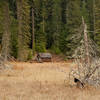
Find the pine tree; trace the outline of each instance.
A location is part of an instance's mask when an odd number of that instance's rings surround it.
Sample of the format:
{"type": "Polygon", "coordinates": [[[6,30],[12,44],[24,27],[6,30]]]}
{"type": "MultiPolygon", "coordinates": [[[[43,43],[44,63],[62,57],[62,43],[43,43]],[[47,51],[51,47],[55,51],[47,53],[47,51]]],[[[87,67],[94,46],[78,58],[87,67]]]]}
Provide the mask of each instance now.
{"type": "Polygon", "coordinates": [[[95,18],[95,24],[94,22],[95,26],[94,24],[95,30],[95,40],[99,48],[100,48],[100,12],[99,14],[100,10],[100,1],[99,0],[95,0],[94,8],[95,6],[94,10],[95,8],[95,16],[94,14],[95,18]]]}
{"type": "Polygon", "coordinates": [[[51,49],[51,47],[53,43],[53,32],[52,28],[53,30],[52,24],[53,26],[52,21],[53,14],[52,16],[53,10],[53,0],[46,0],[44,4],[46,5],[44,6],[45,12],[45,17],[46,15],[45,20],[45,26],[46,40],[46,47],[47,49],[51,49]]]}
{"type": "Polygon", "coordinates": [[[22,60],[26,60],[28,55],[27,56],[28,52],[28,46],[29,48],[28,44],[29,46],[30,34],[30,24],[29,26],[30,22],[30,6],[28,0],[18,0],[16,1],[17,3],[17,12],[18,26],[18,59],[22,61],[22,60]]]}
{"type": "Polygon", "coordinates": [[[93,33],[94,29],[93,28],[93,23],[94,25],[93,20],[93,0],[83,0],[85,1],[81,0],[81,11],[82,15],[84,18],[88,26],[88,34],[92,37],[90,38],[94,38],[93,33]]]}
{"type": "Polygon", "coordinates": [[[66,6],[67,12],[67,16],[66,14],[67,18],[66,16],[67,20],[67,22],[66,26],[68,35],[66,39],[67,41],[67,45],[66,43],[67,47],[67,53],[66,51],[67,55],[71,55],[72,54],[74,50],[77,46],[78,41],[73,41],[73,39],[71,39],[73,35],[77,33],[77,31],[78,33],[80,29],[79,28],[81,24],[81,20],[82,16],[81,15],[80,4],[80,0],[68,0],[67,3],[67,8],[66,6]]]}
{"type": "Polygon", "coordinates": [[[59,44],[60,36],[61,30],[61,26],[62,22],[60,21],[62,21],[61,17],[62,19],[61,12],[61,0],[53,0],[53,6],[52,10],[53,8],[52,13],[52,27],[53,35],[52,33],[53,38],[52,49],[53,49],[55,53],[60,53],[59,44]]]}
{"type": "Polygon", "coordinates": [[[35,23],[36,30],[35,28],[35,36],[36,44],[35,48],[36,46],[36,51],[39,52],[45,52],[46,50],[46,38],[45,25],[45,17],[46,19],[45,10],[45,2],[47,1],[43,0],[42,1],[41,3],[41,0],[38,0],[34,2],[35,6],[35,21],[36,25],[35,23]]]}
{"type": "Polygon", "coordinates": [[[31,17],[32,21],[32,45],[33,55],[35,52],[35,24],[34,26],[35,19],[34,21],[35,17],[34,12],[34,7],[32,7],[31,9],[32,15],[32,19],[31,17]]]}
{"type": "MultiPolygon", "coordinates": [[[[3,2],[2,0],[0,3],[0,24],[1,22],[0,27],[0,46],[1,44],[2,37],[3,31],[3,22],[2,24],[3,20],[3,4],[2,6],[3,2]]],[[[1,50],[1,45],[0,47],[0,52],[1,50]]]]}
{"type": "Polygon", "coordinates": [[[67,42],[66,39],[68,35],[66,24],[67,24],[67,6],[68,0],[62,0],[61,3],[61,20],[62,24],[61,22],[61,28],[60,39],[59,43],[61,52],[63,52],[65,54],[67,50],[67,45],[66,47],[67,42]]]}
{"type": "Polygon", "coordinates": [[[5,1],[2,2],[3,6],[3,32],[2,41],[2,45],[1,56],[4,57],[5,62],[6,61],[8,57],[9,55],[10,57],[10,41],[11,37],[10,26],[10,21],[9,8],[9,2],[8,1],[9,0],[5,1]]]}
{"type": "Polygon", "coordinates": [[[10,24],[11,36],[11,42],[10,40],[11,46],[11,50],[10,53],[11,51],[11,56],[15,58],[17,58],[18,54],[18,26],[17,15],[16,6],[16,2],[15,1],[17,0],[9,0],[9,4],[10,14],[10,20],[11,26],[10,24]]]}

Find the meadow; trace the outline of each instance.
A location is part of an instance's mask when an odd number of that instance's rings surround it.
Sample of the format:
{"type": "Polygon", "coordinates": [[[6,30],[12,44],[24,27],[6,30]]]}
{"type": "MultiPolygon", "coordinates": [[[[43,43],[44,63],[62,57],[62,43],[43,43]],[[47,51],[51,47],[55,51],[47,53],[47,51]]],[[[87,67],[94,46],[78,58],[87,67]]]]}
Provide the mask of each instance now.
{"type": "Polygon", "coordinates": [[[69,80],[68,78],[69,74],[71,65],[72,67],[71,63],[62,62],[58,62],[40,63],[30,63],[26,62],[26,63],[19,62],[15,62],[13,63],[12,63],[14,67],[12,69],[6,70],[0,72],[0,100],[100,100],[100,90],[99,88],[97,89],[90,87],[92,88],[87,88],[81,89],[77,88],[75,84],[69,85],[69,80]],[[66,83],[65,81],[66,79],[66,83]]]}

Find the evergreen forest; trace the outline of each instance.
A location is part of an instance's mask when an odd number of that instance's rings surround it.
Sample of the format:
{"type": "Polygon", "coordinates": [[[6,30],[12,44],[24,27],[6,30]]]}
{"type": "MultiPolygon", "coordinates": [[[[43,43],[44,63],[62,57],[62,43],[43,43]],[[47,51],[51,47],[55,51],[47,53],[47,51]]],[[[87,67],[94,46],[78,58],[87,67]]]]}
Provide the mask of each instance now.
{"type": "Polygon", "coordinates": [[[8,60],[9,57],[13,57],[19,61],[26,61],[32,59],[32,58],[36,53],[43,52],[50,52],[54,54],[62,54],[66,56],[67,57],[72,56],[73,53],[75,49],[79,45],[78,43],[79,39],[72,38],[75,34],[80,33],[81,33],[82,29],[81,27],[82,25],[82,17],[84,18],[86,25],[87,23],[87,28],[88,36],[93,40],[94,40],[98,47],[99,49],[100,47],[100,0],[0,0],[0,48],[1,56],[8,60]]]}

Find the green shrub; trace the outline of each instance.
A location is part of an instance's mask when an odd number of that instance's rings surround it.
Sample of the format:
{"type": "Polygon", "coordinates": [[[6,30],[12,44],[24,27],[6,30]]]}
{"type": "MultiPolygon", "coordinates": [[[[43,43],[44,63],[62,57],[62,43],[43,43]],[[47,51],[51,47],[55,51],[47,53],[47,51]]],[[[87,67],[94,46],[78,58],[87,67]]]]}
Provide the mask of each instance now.
{"type": "Polygon", "coordinates": [[[54,46],[53,45],[51,49],[52,53],[58,54],[61,54],[61,52],[59,48],[54,46]]]}
{"type": "Polygon", "coordinates": [[[38,43],[36,46],[36,51],[39,52],[46,52],[45,44],[43,43],[38,43]]]}
{"type": "Polygon", "coordinates": [[[30,49],[28,55],[27,60],[31,60],[33,57],[33,50],[30,49]]]}

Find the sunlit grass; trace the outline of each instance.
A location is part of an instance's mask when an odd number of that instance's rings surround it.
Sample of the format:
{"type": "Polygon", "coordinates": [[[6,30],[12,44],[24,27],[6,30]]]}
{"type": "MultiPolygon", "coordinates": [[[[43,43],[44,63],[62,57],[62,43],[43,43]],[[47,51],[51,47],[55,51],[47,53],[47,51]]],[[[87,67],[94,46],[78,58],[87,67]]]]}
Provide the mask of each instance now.
{"type": "Polygon", "coordinates": [[[100,91],[99,89],[97,90],[93,88],[79,89],[75,87],[77,86],[70,86],[67,82],[65,85],[64,81],[67,75],[67,78],[70,70],[71,63],[11,63],[15,66],[14,67],[12,70],[4,71],[1,73],[0,74],[0,100],[100,100],[100,91]],[[65,71],[67,73],[64,73],[65,71]],[[64,72],[62,72],[63,70],[64,72]]]}

